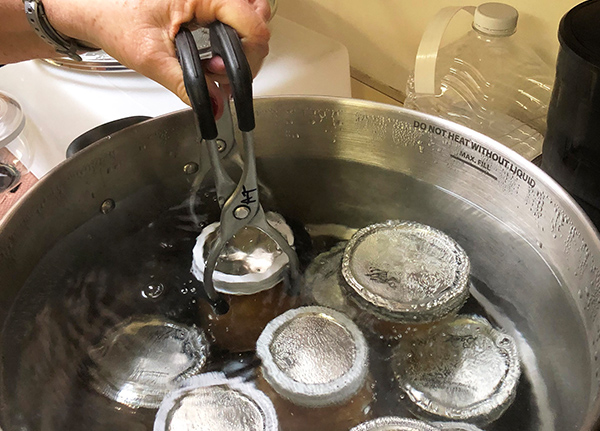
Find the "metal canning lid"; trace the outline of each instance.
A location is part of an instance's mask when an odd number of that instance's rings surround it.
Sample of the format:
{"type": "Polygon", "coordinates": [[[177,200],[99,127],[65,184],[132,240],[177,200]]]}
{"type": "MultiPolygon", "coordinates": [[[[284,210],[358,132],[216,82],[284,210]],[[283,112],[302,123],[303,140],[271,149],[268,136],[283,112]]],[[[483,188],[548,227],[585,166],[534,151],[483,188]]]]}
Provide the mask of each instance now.
{"type": "Polygon", "coordinates": [[[307,306],[288,311],[274,319],[266,326],[257,342],[257,354],[262,362],[262,372],[265,379],[278,394],[296,404],[308,407],[322,407],[347,401],[365,384],[368,367],[368,349],[365,339],[356,324],[343,314],[329,308],[316,306],[307,306]]]}
{"type": "Polygon", "coordinates": [[[456,431],[483,431],[479,428],[471,424],[459,422],[434,422],[433,424],[441,430],[456,431]]]}
{"type": "Polygon", "coordinates": [[[358,425],[349,431],[438,431],[441,429],[435,426],[418,420],[390,416],[388,417],[381,417],[358,425]]]}
{"type": "MultiPolygon", "coordinates": [[[[289,261],[287,256],[268,235],[253,227],[247,226],[237,233],[227,244],[220,256],[213,276],[215,289],[222,293],[237,295],[247,295],[270,289],[283,280],[283,275],[289,261]]],[[[218,231],[219,223],[214,223],[204,228],[198,237],[193,252],[192,272],[198,280],[202,281],[206,261],[210,247],[216,238],[218,231]]],[[[291,229],[286,223],[282,216],[273,212],[267,212],[266,217],[268,222],[284,236],[291,246],[294,242],[294,237],[291,229]]]]}
{"type": "Polygon", "coordinates": [[[21,133],[25,126],[25,117],[19,103],[13,98],[6,93],[0,92],[0,149],[11,143],[21,133]]]}
{"type": "Polygon", "coordinates": [[[165,397],[156,415],[153,431],[275,431],[279,430],[276,413],[273,405],[266,395],[257,389],[252,384],[245,382],[240,378],[229,379],[221,373],[208,373],[195,376],[183,382],[182,386],[165,397]]]}
{"type": "Polygon", "coordinates": [[[355,293],[356,303],[386,320],[403,323],[423,323],[436,321],[459,309],[468,297],[468,278],[470,270],[469,260],[465,252],[452,238],[440,231],[429,226],[414,222],[389,221],[384,223],[374,224],[361,229],[351,238],[346,247],[342,264],[342,274],[349,287],[355,293]]]}
{"type": "MultiPolygon", "coordinates": [[[[80,54],[81,61],[74,60],[69,57],[61,57],[44,59],[44,61],[53,65],[84,72],[123,72],[131,70],[119,62],[114,58],[102,50],[98,50],[80,54]]],[[[201,59],[207,59],[212,57],[209,33],[208,28],[199,28],[191,31],[199,51],[201,59]]]]}
{"type": "Polygon", "coordinates": [[[304,275],[304,285],[308,290],[308,294],[314,302],[318,305],[331,308],[341,312],[351,318],[356,317],[356,309],[349,304],[342,283],[340,272],[344,250],[347,242],[343,241],[329,250],[316,256],[307,268],[304,275]]]}
{"type": "Polygon", "coordinates": [[[80,54],[82,61],[77,61],[67,57],[63,57],[44,59],[44,61],[53,65],[81,71],[94,72],[120,72],[130,70],[104,51],[99,50],[80,54]]]}
{"type": "Polygon", "coordinates": [[[392,366],[398,383],[416,408],[415,414],[439,419],[470,422],[482,425],[491,422],[499,417],[513,401],[521,372],[516,345],[512,337],[493,328],[487,320],[478,316],[460,316],[453,320],[439,324],[426,336],[398,345],[393,355],[392,366]]]}
{"type": "Polygon", "coordinates": [[[181,381],[202,371],[207,361],[208,349],[208,342],[201,329],[177,324],[158,317],[143,317],[124,321],[108,332],[99,345],[91,349],[89,354],[92,364],[89,370],[93,387],[100,393],[117,402],[133,407],[157,408],[165,395],[178,386],[181,381]]]}

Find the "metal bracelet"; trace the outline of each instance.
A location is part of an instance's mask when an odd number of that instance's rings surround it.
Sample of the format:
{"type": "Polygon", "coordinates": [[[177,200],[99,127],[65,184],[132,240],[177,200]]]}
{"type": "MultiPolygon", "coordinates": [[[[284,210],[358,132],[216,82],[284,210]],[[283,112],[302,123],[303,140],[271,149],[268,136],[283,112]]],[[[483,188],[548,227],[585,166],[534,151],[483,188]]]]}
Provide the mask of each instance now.
{"type": "Polygon", "coordinates": [[[84,45],[75,39],[67,37],[61,34],[53,28],[48,19],[43,5],[41,0],[23,0],[26,15],[29,22],[33,29],[39,37],[51,45],[59,53],[69,57],[77,62],[82,60],[78,53],[89,52],[97,49],[84,45]]]}

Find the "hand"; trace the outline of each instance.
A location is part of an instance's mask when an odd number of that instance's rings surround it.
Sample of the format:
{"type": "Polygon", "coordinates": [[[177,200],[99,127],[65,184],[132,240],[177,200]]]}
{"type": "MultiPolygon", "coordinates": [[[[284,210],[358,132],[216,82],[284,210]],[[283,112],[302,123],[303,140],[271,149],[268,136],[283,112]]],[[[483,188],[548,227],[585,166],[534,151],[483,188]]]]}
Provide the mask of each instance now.
{"type": "MultiPolygon", "coordinates": [[[[101,48],[124,65],[145,75],[163,85],[189,104],[183,81],[182,73],[175,52],[174,39],[181,25],[191,22],[203,26],[218,20],[233,27],[239,34],[253,73],[257,73],[268,51],[269,32],[267,22],[270,16],[270,7],[266,0],[56,0],[43,0],[51,24],[61,33],[101,48]]],[[[226,86],[228,82],[222,58],[216,57],[204,63],[207,81],[216,117],[221,115],[223,108],[223,100],[214,81],[226,86]]]]}

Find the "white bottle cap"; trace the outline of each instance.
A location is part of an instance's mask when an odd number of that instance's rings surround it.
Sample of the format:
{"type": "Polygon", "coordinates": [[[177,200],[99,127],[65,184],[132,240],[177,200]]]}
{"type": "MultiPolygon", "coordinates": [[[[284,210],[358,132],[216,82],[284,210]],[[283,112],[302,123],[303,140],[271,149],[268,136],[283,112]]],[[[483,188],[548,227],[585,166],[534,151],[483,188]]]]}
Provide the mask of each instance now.
{"type": "Polygon", "coordinates": [[[485,34],[496,36],[508,36],[513,34],[516,30],[518,15],[518,11],[513,7],[509,5],[501,3],[484,3],[476,8],[474,15],[473,28],[485,34]]]}

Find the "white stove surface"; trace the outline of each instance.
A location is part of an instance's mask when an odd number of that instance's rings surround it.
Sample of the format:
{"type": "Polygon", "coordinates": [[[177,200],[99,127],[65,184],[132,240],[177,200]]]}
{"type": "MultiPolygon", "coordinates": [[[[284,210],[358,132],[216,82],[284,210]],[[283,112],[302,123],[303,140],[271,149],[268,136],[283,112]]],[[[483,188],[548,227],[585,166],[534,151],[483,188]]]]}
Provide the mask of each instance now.
{"type": "MultiPolygon", "coordinates": [[[[55,66],[40,60],[35,60],[0,67],[0,90],[10,94],[21,104],[27,119],[24,135],[35,151],[33,164],[29,168],[39,179],[64,159],[67,146],[74,138],[99,125],[120,118],[139,115],[156,116],[188,108],[179,98],[155,82],[133,71],[113,72],[83,72],[55,66]]],[[[269,55],[254,82],[254,96],[301,94],[350,97],[350,77],[348,51],[343,45],[279,16],[275,16],[271,22],[272,35],[269,55]]]]}

